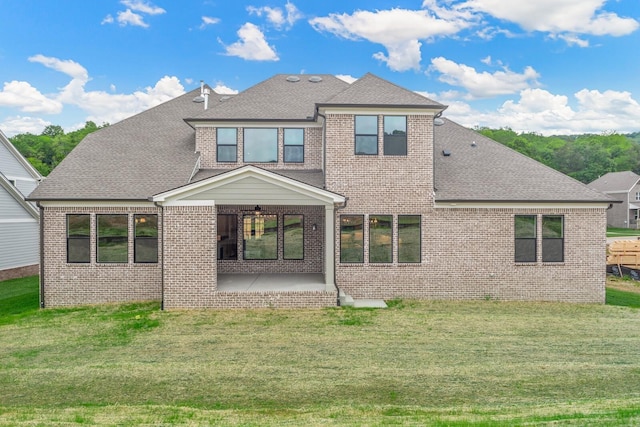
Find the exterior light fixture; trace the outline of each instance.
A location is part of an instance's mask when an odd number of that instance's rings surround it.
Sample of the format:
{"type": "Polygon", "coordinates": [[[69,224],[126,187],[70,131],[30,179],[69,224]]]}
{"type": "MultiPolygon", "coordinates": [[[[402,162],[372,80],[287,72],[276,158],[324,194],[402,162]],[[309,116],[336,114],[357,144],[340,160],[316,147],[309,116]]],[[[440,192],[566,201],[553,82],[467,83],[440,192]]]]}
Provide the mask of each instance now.
{"type": "Polygon", "coordinates": [[[261,213],[261,209],[262,210],[260,206],[258,205],[256,205],[254,209],[256,217],[257,215],[258,217],[261,213]]]}

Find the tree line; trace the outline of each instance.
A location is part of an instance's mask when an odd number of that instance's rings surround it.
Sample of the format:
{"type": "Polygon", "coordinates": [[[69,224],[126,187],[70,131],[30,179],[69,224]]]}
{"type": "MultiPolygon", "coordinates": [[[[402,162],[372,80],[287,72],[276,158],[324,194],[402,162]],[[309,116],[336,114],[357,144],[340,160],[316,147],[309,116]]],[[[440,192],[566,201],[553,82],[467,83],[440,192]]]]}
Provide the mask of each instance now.
{"type": "MultiPolygon", "coordinates": [[[[518,133],[508,128],[495,129],[487,128],[477,128],[476,131],[498,142],[584,183],[588,183],[609,172],[625,171],[629,170],[640,174],[640,132],[628,134],[610,133],[561,136],[543,136],[537,133],[518,133]]],[[[48,125],[40,135],[36,135],[28,133],[15,135],[9,139],[29,162],[45,177],[85,136],[109,124],[99,126],[88,120],[82,129],[67,133],[58,125],[48,125]]]]}
{"type": "Polygon", "coordinates": [[[507,128],[498,129],[478,128],[476,131],[498,142],[584,183],[589,183],[608,172],[631,171],[640,174],[640,132],[629,134],[623,134],[612,132],[597,134],[591,134],[560,136],[545,136],[535,133],[519,133],[507,128]]]}
{"type": "Polygon", "coordinates": [[[55,125],[48,125],[39,136],[30,133],[18,134],[9,138],[12,143],[18,150],[43,176],[47,176],[71,151],[85,136],[103,127],[108,126],[108,124],[104,124],[100,127],[91,121],[87,121],[82,129],[66,133],[61,126],[55,125]]]}

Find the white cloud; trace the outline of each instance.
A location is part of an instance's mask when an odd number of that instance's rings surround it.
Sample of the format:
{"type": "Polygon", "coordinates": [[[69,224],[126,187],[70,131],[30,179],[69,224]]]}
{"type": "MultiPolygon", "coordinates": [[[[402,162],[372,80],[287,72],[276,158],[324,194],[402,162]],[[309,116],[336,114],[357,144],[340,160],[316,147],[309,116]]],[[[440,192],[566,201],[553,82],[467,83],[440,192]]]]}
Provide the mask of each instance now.
{"type": "Polygon", "coordinates": [[[200,26],[198,28],[203,29],[210,25],[214,25],[219,23],[221,19],[217,18],[205,16],[202,16],[202,22],[200,26]]]}
{"type": "Polygon", "coordinates": [[[316,31],[327,32],[348,40],[358,40],[363,39],[383,45],[387,49],[387,54],[380,52],[374,53],[373,57],[384,62],[394,71],[403,71],[420,68],[421,54],[420,49],[422,44],[420,40],[430,41],[437,37],[444,36],[452,36],[472,24],[468,21],[470,16],[451,10],[440,9],[432,5],[432,10],[410,10],[397,8],[372,12],[368,11],[357,11],[352,14],[331,14],[326,17],[313,18],[309,22],[316,31]]]}
{"type": "Polygon", "coordinates": [[[537,85],[537,79],[541,76],[531,67],[526,67],[523,73],[516,73],[505,67],[501,70],[493,73],[485,72],[479,72],[474,68],[467,65],[454,63],[455,62],[442,57],[432,58],[430,70],[440,72],[439,80],[450,85],[461,87],[467,90],[470,97],[475,98],[484,98],[515,93],[526,88],[537,85]]]}
{"type": "Polygon", "coordinates": [[[118,11],[115,20],[111,14],[109,14],[102,20],[101,24],[110,24],[116,21],[118,22],[120,26],[126,26],[128,25],[148,28],[149,24],[144,21],[144,16],[141,14],[150,15],[157,15],[166,13],[166,10],[162,8],[141,0],[121,0],[120,3],[126,7],[126,11],[118,11]]]}
{"type": "Polygon", "coordinates": [[[293,26],[296,21],[302,18],[302,14],[293,3],[287,2],[284,10],[278,7],[274,8],[266,6],[260,7],[248,6],[246,10],[250,13],[260,17],[264,15],[269,23],[278,29],[282,29],[286,23],[289,28],[293,26]]]}
{"type": "Polygon", "coordinates": [[[262,31],[255,25],[251,23],[245,23],[237,32],[240,40],[232,44],[225,47],[227,56],[236,56],[247,60],[264,61],[278,61],[279,59],[274,49],[268,44],[262,31]]]}
{"type": "Polygon", "coordinates": [[[238,90],[232,89],[222,83],[217,83],[217,84],[213,89],[216,93],[221,94],[229,95],[238,94],[239,92],[238,90]]]}
{"type": "Polygon", "coordinates": [[[162,8],[146,2],[138,0],[122,0],[121,3],[127,7],[132,10],[151,15],[155,15],[162,14],[166,13],[166,10],[162,8]]]}
{"type": "Polygon", "coordinates": [[[342,80],[350,84],[359,79],[350,75],[336,75],[337,78],[342,80]]]}
{"type": "MultiPolygon", "coordinates": [[[[588,90],[584,89],[574,94],[572,98],[564,95],[554,94],[542,89],[525,89],[520,92],[519,98],[506,101],[495,111],[484,111],[472,108],[471,105],[458,99],[447,103],[450,107],[444,112],[448,117],[468,127],[510,128],[517,132],[537,132],[545,135],[562,134],[599,133],[608,131],[627,132],[636,132],[640,114],[640,105],[629,92],[588,90]]],[[[437,98],[440,102],[444,97],[437,98]]]]}
{"type": "Polygon", "coordinates": [[[458,5],[458,7],[488,14],[499,19],[515,23],[528,31],[537,31],[555,34],[563,33],[620,36],[629,34],[635,31],[640,25],[636,19],[621,17],[614,13],[602,10],[606,0],[553,0],[519,1],[507,2],[503,0],[469,0],[458,5]]]}
{"type": "Polygon", "coordinates": [[[7,137],[11,137],[18,134],[25,133],[29,133],[37,135],[41,134],[45,127],[51,125],[52,123],[37,117],[21,116],[11,116],[13,117],[8,117],[0,123],[0,128],[7,137]]]}
{"type": "Polygon", "coordinates": [[[22,111],[32,113],[56,114],[61,112],[63,108],[62,104],[58,101],[47,97],[41,93],[27,82],[14,80],[10,82],[5,82],[2,91],[0,91],[0,106],[7,107],[17,108],[22,111]]]}
{"type": "MultiPolygon", "coordinates": [[[[27,82],[15,82],[5,83],[4,89],[0,94],[0,105],[17,108],[27,112],[56,114],[60,113],[65,105],[74,106],[87,113],[86,120],[91,120],[97,123],[114,123],[132,115],[174,98],[184,93],[184,88],[177,77],[165,76],[158,80],[154,86],[146,87],[129,94],[115,94],[115,85],[109,85],[110,92],[104,91],[87,91],[85,86],[91,80],[87,71],[84,67],[72,60],[63,60],[42,55],[36,55],[28,59],[32,62],[36,62],[67,75],[72,79],[57,94],[46,97],[27,82]]],[[[5,119],[5,126],[9,132],[20,133],[26,128],[34,129],[46,122],[42,128],[50,123],[37,118],[27,117],[5,119]]]]}
{"type": "Polygon", "coordinates": [[[117,16],[117,20],[120,25],[123,26],[129,25],[142,27],[147,29],[150,25],[146,23],[141,15],[133,12],[129,8],[125,11],[118,12],[117,16]]]}

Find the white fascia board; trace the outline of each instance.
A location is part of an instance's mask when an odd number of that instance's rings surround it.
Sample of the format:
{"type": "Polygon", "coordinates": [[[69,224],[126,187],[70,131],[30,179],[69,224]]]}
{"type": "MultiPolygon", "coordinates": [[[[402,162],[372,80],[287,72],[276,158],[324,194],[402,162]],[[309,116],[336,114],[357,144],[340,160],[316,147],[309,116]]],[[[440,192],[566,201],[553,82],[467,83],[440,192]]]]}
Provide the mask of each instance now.
{"type": "Polygon", "coordinates": [[[170,191],[158,194],[152,197],[152,201],[160,203],[176,201],[209,189],[214,189],[248,177],[255,177],[275,185],[281,186],[290,190],[318,200],[326,204],[344,203],[346,197],[301,182],[251,165],[248,165],[198,182],[186,185],[170,191]]]}
{"type": "Polygon", "coordinates": [[[608,208],[611,203],[605,202],[529,202],[446,202],[439,202],[435,201],[435,209],[468,209],[472,208],[479,209],[579,209],[608,208]]]}
{"type": "Polygon", "coordinates": [[[218,128],[318,128],[322,126],[321,123],[313,121],[248,121],[217,121],[213,120],[211,121],[199,121],[194,123],[190,123],[191,126],[195,128],[209,128],[213,127],[218,128]]]}
{"type": "Polygon", "coordinates": [[[92,201],[56,200],[54,201],[48,200],[38,202],[42,207],[49,208],[71,208],[69,209],[78,208],[156,208],[156,205],[151,201],[146,202],[144,201],[92,201]]]}
{"type": "Polygon", "coordinates": [[[443,109],[427,108],[410,108],[378,106],[368,106],[356,107],[352,106],[346,107],[336,107],[332,106],[330,107],[320,107],[319,110],[324,114],[344,114],[348,115],[365,114],[373,114],[371,113],[386,115],[417,115],[434,116],[443,109]]]}
{"type": "Polygon", "coordinates": [[[158,204],[160,204],[163,206],[186,206],[186,207],[190,206],[194,207],[211,206],[215,206],[215,201],[211,200],[169,200],[158,204]]]}
{"type": "Polygon", "coordinates": [[[37,208],[30,203],[26,201],[24,197],[14,185],[7,180],[5,176],[0,173],[0,187],[4,188],[23,208],[30,215],[35,219],[39,220],[39,212],[37,208]]]}

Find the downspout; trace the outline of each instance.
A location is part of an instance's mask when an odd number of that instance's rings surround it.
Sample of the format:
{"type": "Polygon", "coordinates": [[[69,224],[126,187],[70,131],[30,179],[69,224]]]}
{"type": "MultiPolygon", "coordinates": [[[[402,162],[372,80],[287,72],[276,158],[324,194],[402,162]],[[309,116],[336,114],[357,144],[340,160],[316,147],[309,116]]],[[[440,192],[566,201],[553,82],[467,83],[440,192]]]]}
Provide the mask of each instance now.
{"type": "Polygon", "coordinates": [[[337,245],[335,243],[335,234],[336,222],[339,210],[346,208],[349,198],[345,196],[345,200],[342,206],[337,207],[334,211],[333,225],[334,245],[334,285],[338,291],[337,296],[337,306],[340,306],[340,290],[338,286],[337,277],[337,264],[335,258],[335,254],[337,245]]]}
{"type": "Polygon", "coordinates": [[[39,243],[40,249],[40,262],[39,271],[40,275],[39,280],[40,307],[41,308],[45,308],[44,289],[44,283],[45,279],[44,270],[44,207],[38,201],[36,204],[40,211],[39,225],[40,227],[40,239],[39,243]]]}
{"type": "Polygon", "coordinates": [[[154,205],[159,208],[160,208],[161,212],[162,241],[162,247],[160,264],[161,266],[161,305],[160,309],[164,311],[164,298],[165,294],[164,290],[165,268],[164,262],[165,246],[165,230],[164,213],[164,209],[163,205],[159,204],[158,202],[154,202],[154,205]]]}
{"type": "Polygon", "coordinates": [[[322,126],[322,133],[323,155],[323,161],[322,165],[323,175],[323,188],[326,189],[326,133],[326,116],[320,113],[318,107],[316,107],[316,116],[322,117],[323,121],[322,126]]]}

